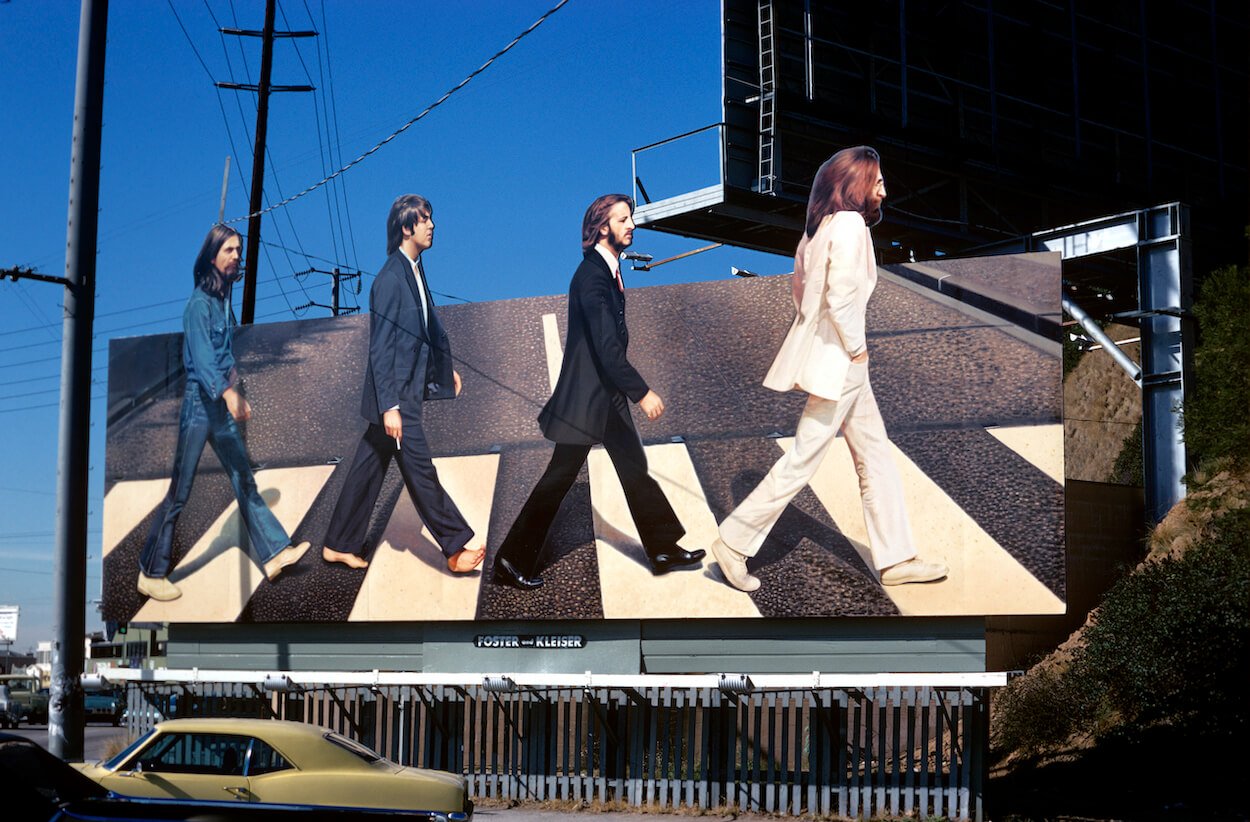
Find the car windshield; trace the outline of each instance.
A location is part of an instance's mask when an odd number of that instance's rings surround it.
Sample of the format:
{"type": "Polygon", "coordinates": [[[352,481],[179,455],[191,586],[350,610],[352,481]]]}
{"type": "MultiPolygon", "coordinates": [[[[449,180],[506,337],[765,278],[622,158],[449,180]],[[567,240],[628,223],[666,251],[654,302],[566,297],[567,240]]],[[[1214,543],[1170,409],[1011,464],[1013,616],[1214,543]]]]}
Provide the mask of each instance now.
{"type": "Polygon", "coordinates": [[[153,729],[142,735],[119,753],[106,761],[101,763],[103,767],[109,770],[115,770],[134,752],[148,741],[156,731],[153,729]]]}
{"type": "Polygon", "coordinates": [[[384,758],[369,748],[351,739],[332,732],[329,732],[323,735],[325,739],[341,747],[367,762],[375,762],[384,758]]]}

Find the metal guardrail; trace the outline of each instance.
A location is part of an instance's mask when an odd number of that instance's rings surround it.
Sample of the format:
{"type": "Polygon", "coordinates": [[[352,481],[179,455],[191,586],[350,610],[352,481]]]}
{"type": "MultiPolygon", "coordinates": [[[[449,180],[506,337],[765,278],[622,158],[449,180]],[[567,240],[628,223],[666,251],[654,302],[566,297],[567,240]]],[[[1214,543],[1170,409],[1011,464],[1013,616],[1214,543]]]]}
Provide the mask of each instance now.
{"type": "Polygon", "coordinates": [[[512,676],[437,684],[336,684],[298,681],[294,674],[247,682],[214,682],[198,671],[194,681],[128,681],[130,731],[139,732],[162,718],[176,716],[253,716],[313,722],[352,736],[397,762],[464,774],[474,797],[524,802],[552,800],[622,803],[639,808],[733,808],[793,815],[831,814],[859,818],[887,815],[981,819],[986,771],[989,685],[981,684],[1001,675],[910,677],[943,684],[898,684],[906,675],[875,677],[883,685],[818,685],[819,676],[786,679],[812,681],[811,686],[769,687],[766,677],[669,677],[712,684],[627,685],[623,676],[617,684],[527,684],[512,676]]]}

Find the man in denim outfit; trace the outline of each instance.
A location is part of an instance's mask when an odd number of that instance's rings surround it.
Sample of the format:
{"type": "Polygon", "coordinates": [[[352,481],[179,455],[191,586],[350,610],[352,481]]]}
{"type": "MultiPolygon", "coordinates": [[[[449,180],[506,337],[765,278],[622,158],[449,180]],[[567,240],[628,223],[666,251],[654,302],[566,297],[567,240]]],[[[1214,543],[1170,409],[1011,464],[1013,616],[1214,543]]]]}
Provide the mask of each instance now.
{"type": "Polygon", "coordinates": [[[139,592],[160,602],[179,598],[182,592],[167,578],[172,566],[172,542],[177,519],[189,497],[204,444],[210,443],[232,484],[252,547],[268,579],[273,580],[282,570],[298,561],[310,546],[308,542],[292,546],[286,532],[260,496],[236,421],[246,421],[252,412],[247,401],[237,389],[238,376],[232,351],[232,333],[225,302],[227,289],[240,273],[240,235],[234,229],[218,224],[209,231],[194,265],[195,288],[184,312],[183,359],[187,377],[171,484],[140,556],[139,592]]]}

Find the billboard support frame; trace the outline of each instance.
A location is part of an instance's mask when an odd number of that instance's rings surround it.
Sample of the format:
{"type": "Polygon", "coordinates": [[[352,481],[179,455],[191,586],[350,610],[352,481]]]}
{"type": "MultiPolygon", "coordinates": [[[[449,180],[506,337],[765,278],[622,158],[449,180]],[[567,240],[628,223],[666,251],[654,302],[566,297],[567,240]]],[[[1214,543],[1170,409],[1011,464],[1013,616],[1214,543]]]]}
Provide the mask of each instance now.
{"type": "MultiPolygon", "coordinates": [[[[1138,381],[1142,391],[1142,427],[1143,475],[1147,517],[1157,523],[1186,494],[1183,479],[1189,468],[1181,422],[1183,403],[1192,378],[1193,354],[1192,276],[1189,208],[1178,201],[1029,234],[1018,243],[996,248],[996,253],[1045,251],[1059,252],[1064,261],[1131,249],[1136,251],[1138,309],[1115,317],[1137,320],[1141,330],[1142,361],[1138,381]]],[[[1064,311],[1079,321],[1070,301],[1064,299],[1064,311]]],[[[1103,345],[1110,354],[1116,347],[1103,345]]]]}

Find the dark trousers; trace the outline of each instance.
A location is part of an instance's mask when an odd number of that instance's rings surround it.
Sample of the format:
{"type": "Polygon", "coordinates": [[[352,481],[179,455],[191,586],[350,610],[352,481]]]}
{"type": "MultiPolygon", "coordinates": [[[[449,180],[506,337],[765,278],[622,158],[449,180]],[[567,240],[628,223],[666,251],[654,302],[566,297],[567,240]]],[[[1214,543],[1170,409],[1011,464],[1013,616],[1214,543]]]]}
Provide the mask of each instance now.
{"type": "Polygon", "coordinates": [[[392,457],[398,455],[401,474],[422,521],[446,556],[451,557],[464,548],[474,534],[457,507],[441,485],[421,425],[421,415],[412,415],[401,409],[402,429],[402,449],[397,449],[395,440],[388,436],[381,425],[371,423],[362,437],[336,504],[324,542],[326,546],[335,550],[362,555],[369,521],[392,457]]]}
{"type": "MultiPolygon", "coordinates": [[[[686,532],[660,487],[649,475],[645,453],[631,420],[611,413],[603,443],[621,482],[628,506],[648,556],[670,549],[686,532]]],[[[552,459],[524,505],[500,547],[498,556],[507,559],[525,575],[534,575],[540,568],[540,554],[556,513],[589,455],[590,445],[556,444],[552,459]]]]}

